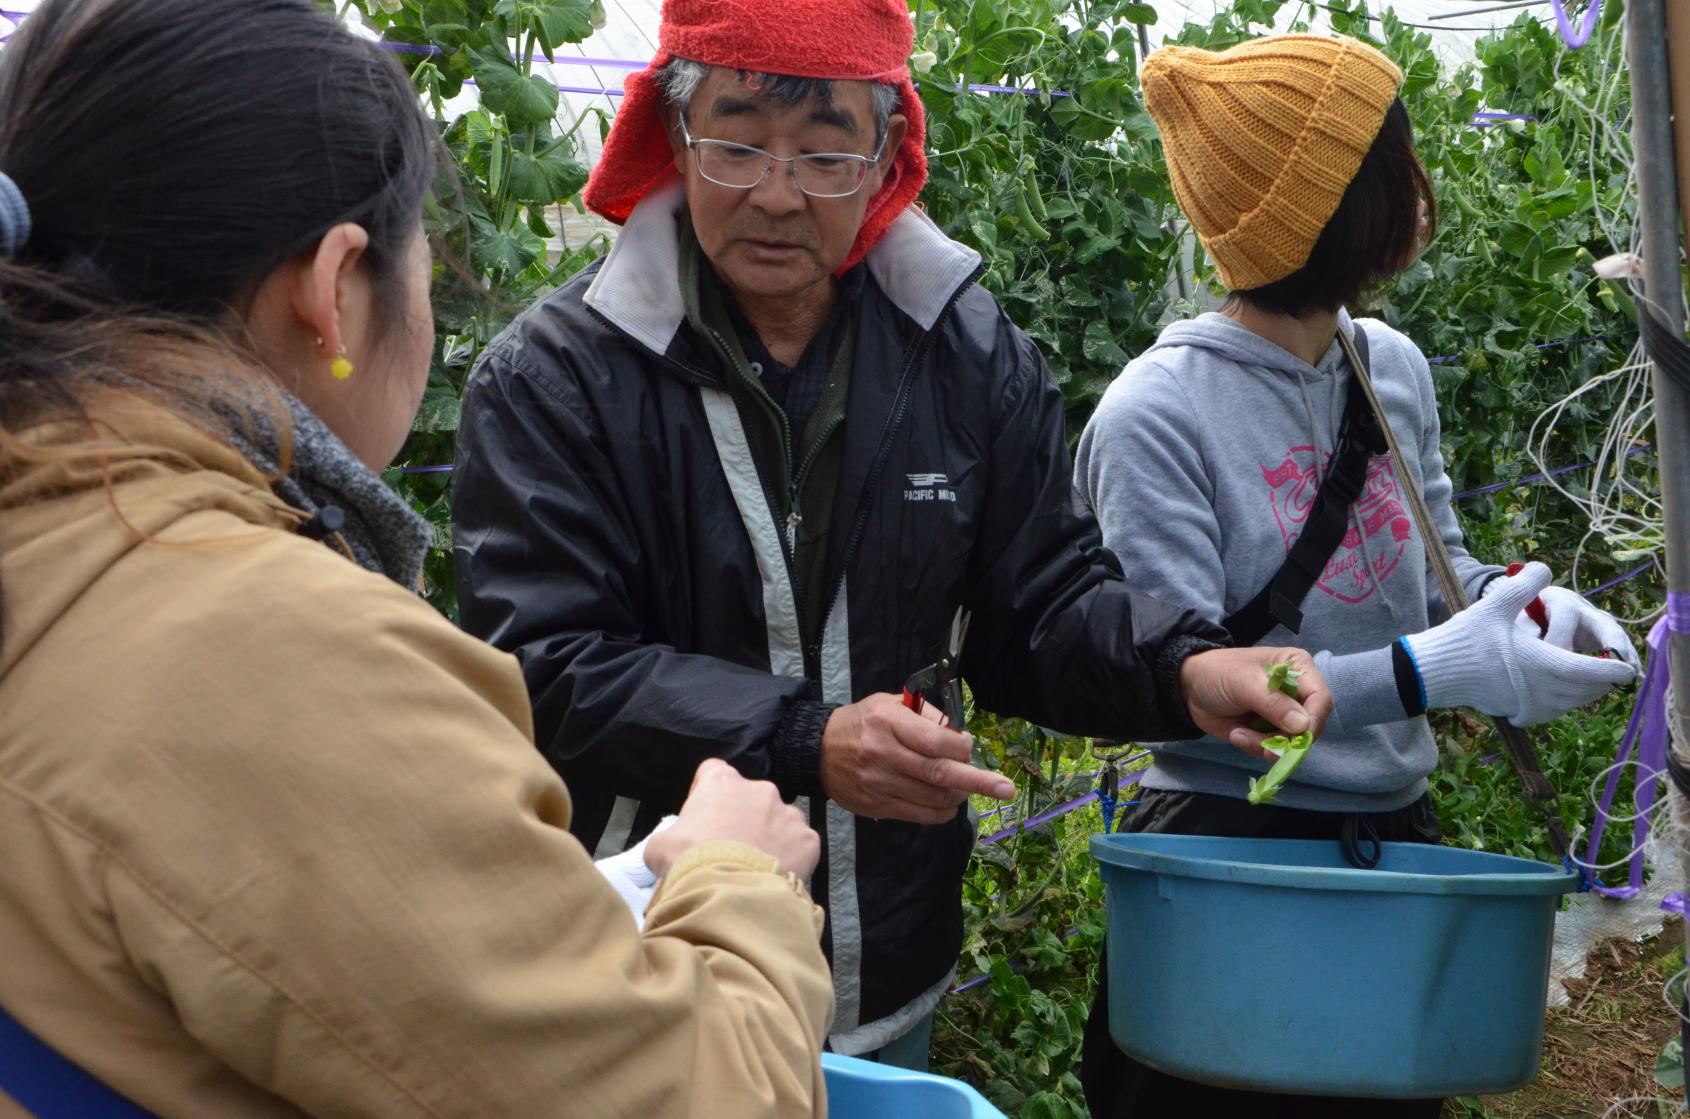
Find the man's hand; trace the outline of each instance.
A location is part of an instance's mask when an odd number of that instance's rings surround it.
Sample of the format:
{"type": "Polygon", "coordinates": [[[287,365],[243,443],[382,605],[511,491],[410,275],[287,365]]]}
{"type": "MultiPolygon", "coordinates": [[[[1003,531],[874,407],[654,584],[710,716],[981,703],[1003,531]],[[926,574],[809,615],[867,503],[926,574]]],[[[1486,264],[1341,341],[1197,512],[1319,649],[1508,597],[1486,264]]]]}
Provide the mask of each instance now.
{"type": "Polygon", "coordinates": [[[1213,650],[1188,657],[1180,668],[1180,681],[1193,722],[1206,733],[1226,741],[1246,754],[1272,761],[1273,757],[1261,749],[1261,742],[1271,733],[1295,735],[1311,730],[1317,738],[1333,709],[1331,694],[1306,652],[1297,648],[1254,648],[1213,650]],[[1290,661],[1299,675],[1300,700],[1269,689],[1267,667],[1273,663],[1290,661]],[[1265,733],[1248,725],[1257,716],[1278,729],[1265,733]]]}
{"type": "Polygon", "coordinates": [[[835,710],[827,723],[821,743],[821,773],[827,796],[858,815],[899,819],[926,825],[947,824],[970,795],[979,794],[1006,801],[1015,797],[1014,785],[1008,778],[970,765],[972,736],[951,730],[904,707],[899,696],[882,692],[835,710]]]}

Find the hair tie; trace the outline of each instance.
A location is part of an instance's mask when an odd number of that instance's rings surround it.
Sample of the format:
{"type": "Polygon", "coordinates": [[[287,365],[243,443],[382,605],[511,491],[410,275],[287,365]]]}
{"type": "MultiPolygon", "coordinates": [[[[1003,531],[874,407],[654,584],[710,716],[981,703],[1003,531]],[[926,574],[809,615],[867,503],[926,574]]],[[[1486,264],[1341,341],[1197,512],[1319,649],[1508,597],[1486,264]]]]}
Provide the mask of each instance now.
{"type": "Polygon", "coordinates": [[[13,257],[28,243],[32,230],[32,221],[29,208],[22,192],[13,179],[0,171],[0,259],[13,257]]]}

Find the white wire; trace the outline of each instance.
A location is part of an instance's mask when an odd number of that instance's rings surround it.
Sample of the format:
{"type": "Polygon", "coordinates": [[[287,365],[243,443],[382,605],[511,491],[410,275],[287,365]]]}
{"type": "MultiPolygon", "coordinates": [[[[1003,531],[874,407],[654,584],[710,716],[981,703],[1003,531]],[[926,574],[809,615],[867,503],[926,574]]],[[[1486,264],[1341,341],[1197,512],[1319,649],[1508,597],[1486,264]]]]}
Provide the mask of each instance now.
{"type": "MultiPolygon", "coordinates": [[[[1589,524],[1576,549],[1569,578],[1574,589],[1581,589],[1581,566],[1591,542],[1601,541],[1605,554],[1621,561],[1648,556],[1658,562],[1664,547],[1663,508],[1647,459],[1632,452],[1654,439],[1653,369],[1639,340],[1618,367],[1599,373],[1542,412],[1528,432],[1527,453],[1537,471],[1549,474],[1551,442],[1562,419],[1574,408],[1610,416],[1583,492],[1576,492],[1557,476],[1545,477],[1545,483],[1576,507],[1589,524]]],[[[1596,223],[1614,253],[1639,251],[1640,231],[1626,204],[1637,197],[1636,168],[1625,116],[1615,109],[1627,82],[1623,35],[1600,40],[1600,66],[1592,91],[1578,91],[1560,74],[1568,53],[1556,55],[1556,89],[1590,120],[1587,175],[1596,223]],[[1612,210],[1604,209],[1605,185],[1617,172],[1625,184],[1612,210]]],[[[1591,780],[1587,793],[1593,808],[1600,812],[1601,788],[1609,776],[1629,767],[1633,770],[1632,813],[1607,816],[1608,827],[1620,827],[1645,818],[1661,850],[1683,851],[1689,834],[1680,812],[1673,811],[1674,789],[1660,785],[1662,774],[1632,759],[1607,766],[1591,780]],[[1657,802],[1646,812],[1638,807],[1638,796],[1652,784],[1657,785],[1657,802]]],[[[1662,1097],[1634,1096],[1615,1101],[1604,1111],[1604,1119],[1666,1104],[1682,1115],[1682,1101],[1662,1097]]],[[[1586,862],[1572,855],[1573,864],[1592,872],[1625,867],[1648,846],[1645,840],[1612,862],[1586,862]]],[[[1662,997],[1676,1017],[1684,1017],[1679,997],[1687,974],[1681,970],[1663,985],[1662,997]]],[[[1635,279],[1628,287],[1640,306],[1656,306],[1635,279]]],[[[1669,688],[1665,710],[1675,710],[1669,688]]]]}
{"type": "MultiPolygon", "coordinates": [[[[1549,473],[1551,445],[1562,418],[1574,407],[1607,413],[1612,417],[1604,433],[1584,492],[1576,492],[1558,476],[1546,478],[1544,483],[1576,507],[1589,526],[1576,547],[1569,579],[1575,590],[1582,587],[1581,569],[1592,542],[1601,541],[1607,556],[1623,561],[1647,557],[1658,560],[1664,548],[1663,507],[1648,461],[1631,452],[1654,439],[1653,370],[1639,340],[1619,367],[1600,373],[1546,409],[1534,422],[1528,434],[1527,455],[1538,472],[1549,473]]],[[[1625,202],[1636,197],[1636,174],[1626,114],[1617,111],[1618,99],[1629,81],[1622,35],[1602,39],[1594,88],[1586,91],[1561,78],[1567,52],[1556,55],[1556,90],[1590,120],[1587,171],[1596,223],[1613,252],[1637,252],[1640,234],[1625,202]],[[1605,184],[1616,171],[1623,176],[1624,187],[1613,210],[1604,209],[1605,184]]],[[[1630,293],[1641,302],[1649,302],[1639,283],[1633,280],[1630,293]]],[[[1641,624],[1650,618],[1620,619],[1629,624],[1641,624]]]]}
{"type": "Polygon", "coordinates": [[[1618,1119],[1620,1115],[1633,1116],[1651,1116],[1659,1114],[1658,1108],[1671,1107],[1673,1116],[1684,1115],[1684,1100],[1657,1096],[1634,1096],[1615,1100],[1603,1114],[1602,1119],[1618,1119]],[[1650,1111],[1637,1111],[1632,1109],[1648,1107],[1650,1111]]]}
{"type": "MultiPolygon", "coordinates": [[[[1664,770],[1649,769],[1641,780],[1636,779],[1631,797],[1635,811],[1628,815],[1615,815],[1610,811],[1607,816],[1608,822],[1618,824],[1631,823],[1648,814],[1656,813],[1667,805],[1665,799],[1656,799],[1647,810],[1640,806],[1638,799],[1649,785],[1662,781],[1666,774],[1664,770]]],[[[1598,784],[1604,781],[1610,773],[1629,768],[1645,770],[1640,760],[1632,758],[1608,765],[1592,779],[1589,788],[1589,795],[1593,803],[1599,804],[1601,797],[1597,790],[1598,784]]]]}
{"type": "Polygon", "coordinates": [[[1686,969],[1682,968],[1670,976],[1663,986],[1663,998],[1667,1005],[1681,1022],[1690,1024],[1690,1017],[1686,1017],[1682,1004],[1684,983],[1687,975],[1686,969]]]}

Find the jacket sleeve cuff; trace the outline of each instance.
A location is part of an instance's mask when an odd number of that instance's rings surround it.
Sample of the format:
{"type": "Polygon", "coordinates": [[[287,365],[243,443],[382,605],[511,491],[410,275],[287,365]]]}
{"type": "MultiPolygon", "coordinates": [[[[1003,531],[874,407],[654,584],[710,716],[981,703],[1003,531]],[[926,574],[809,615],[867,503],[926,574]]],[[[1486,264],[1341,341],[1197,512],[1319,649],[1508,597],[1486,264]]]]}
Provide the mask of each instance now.
{"type": "Polygon", "coordinates": [[[1391,644],[1366,652],[1338,655],[1325,651],[1317,653],[1314,658],[1316,668],[1328,684],[1334,703],[1334,729],[1354,730],[1378,724],[1401,721],[1419,713],[1405,710],[1391,644]]]}
{"type": "Polygon", "coordinates": [[[710,840],[695,845],[677,858],[664,877],[666,892],[670,892],[691,872],[709,866],[726,866],[753,872],[766,873],[778,873],[779,863],[773,856],[740,842],[731,840],[710,840]]]}
{"type": "Polygon", "coordinates": [[[806,881],[789,872],[783,872],[775,857],[739,841],[718,839],[701,842],[678,857],[661,880],[657,882],[643,913],[650,919],[645,927],[668,933],[673,932],[675,912],[658,912],[673,898],[703,891],[709,896],[729,893],[718,888],[724,885],[737,886],[738,899],[730,896],[729,905],[741,919],[749,911],[744,905],[756,894],[790,894],[800,900],[809,912],[813,935],[819,938],[824,926],[824,913],[813,901],[806,881]]]}
{"type": "Polygon", "coordinates": [[[796,700],[790,704],[777,727],[770,748],[771,765],[770,778],[786,797],[824,795],[821,774],[821,742],[827,722],[838,705],[808,700],[796,700]]]}
{"type": "Polygon", "coordinates": [[[1506,568],[1499,566],[1485,565],[1468,574],[1465,581],[1465,586],[1470,602],[1477,602],[1491,589],[1494,582],[1506,575],[1506,568]]]}
{"type": "Polygon", "coordinates": [[[1169,740],[1201,738],[1204,732],[1192,721],[1187,700],[1180,679],[1181,668],[1190,656],[1224,647],[1220,644],[1195,636],[1183,635],[1172,638],[1163,645],[1155,663],[1157,694],[1162,717],[1172,732],[1169,740]]]}

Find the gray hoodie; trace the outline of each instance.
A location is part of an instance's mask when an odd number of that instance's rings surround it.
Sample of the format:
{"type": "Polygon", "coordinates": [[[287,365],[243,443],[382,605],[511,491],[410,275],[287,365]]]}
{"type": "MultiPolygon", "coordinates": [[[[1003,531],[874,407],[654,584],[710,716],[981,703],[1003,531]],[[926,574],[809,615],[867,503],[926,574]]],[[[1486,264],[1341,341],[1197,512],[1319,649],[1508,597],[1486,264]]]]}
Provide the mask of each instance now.
{"type": "MultiPolygon", "coordinates": [[[[1080,440],[1074,481],[1080,501],[1091,508],[1135,588],[1220,621],[1248,602],[1279,569],[1306,516],[1334,447],[1350,375],[1336,341],[1315,368],[1222,314],[1212,313],[1172,325],[1111,384],[1080,440]]],[[[1349,531],[1304,602],[1301,634],[1276,627],[1261,643],[1309,648],[1332,690],[1337,712],[1278,803],[1324,811],[1387,811],[1419,798],[1436,761],[1436,747],[1425,717],[1407,718],[1397,694],[1389,646],[1400,635],[1419,632],[1449,616],[1427,566],[1424,546],[1398,485],[1397,470],[1406,468],[1420,484],[1470,597],[1499,569],[1480,564],[1466,553],[1451,505],[1452,487],[1442,465],[1435,397],[1426,359],[1407,337],[1376,320],[1360,320],[1370,346],[1370,367],[1382,408],[1411,462],[1373,459],[1366,490],[1352,508],[1349,531]]],[[[1245,796],[1248,777],[1267,768],[1224,743],[1210,740],[1158,745],[1145,787],[1245,796]]],[[[1341,315],[1340,330],[1353,329],[1348,315],[1341,315]]]]}

